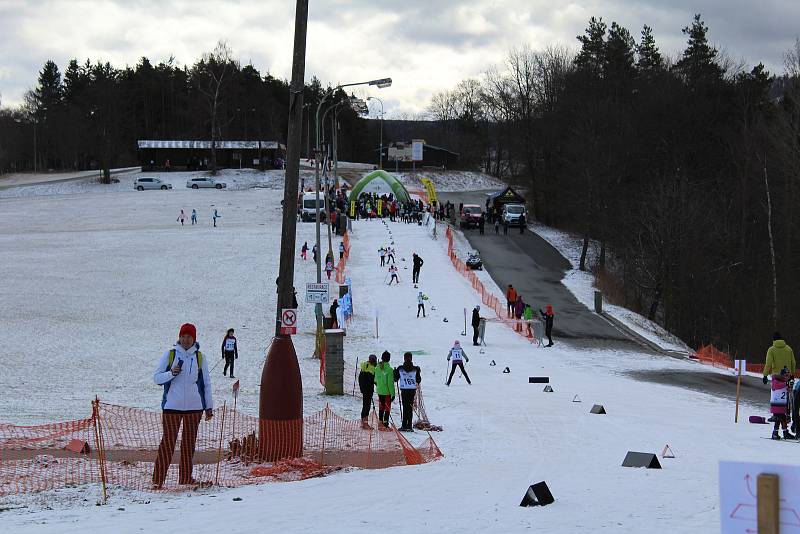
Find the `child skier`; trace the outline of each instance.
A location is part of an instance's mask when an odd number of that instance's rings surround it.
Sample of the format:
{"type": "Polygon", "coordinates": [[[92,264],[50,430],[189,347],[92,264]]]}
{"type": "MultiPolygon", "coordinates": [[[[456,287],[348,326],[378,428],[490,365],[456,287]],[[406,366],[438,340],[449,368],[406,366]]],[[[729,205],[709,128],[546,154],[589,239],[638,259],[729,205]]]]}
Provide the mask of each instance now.
{"type": "Polygon", "coordinates": [[[344,242],[340,242],[339,247],[340,260],[342,260],[344,259],[345,247],[344,242]]]}
{"type": "Polygon", "coordinates": [[[230,378],[234,378],[234,360],[238,358],[238,349],[237,340],[234,334],[234,329],[230,327],[227,331],[221,345],[222,358],[225,359],[225,364],[222,375],[227,376],[227,371],[230,366],[230,378]]]}
{"type": "Polygon", "coordinates": [[[396,266],[392,264],[389,268],[389,272],[390,278],[388,286],[392,284],[392,281],[396,281],[399,286],[398,270],[396,266]]]}
{"type": "Polygon", "coordinates": [[[787,424],[787,408],[788,394],[787,381],[790,375],[788,370],[785,366],[778,374],[773,374],[771,384],[770,410],[774,417],[774,426],[772,434],[772,439],[777,440],[781,439],[778,433],[779,424],[783,429],[783,439],[795,439],[795,436],[790,433],[787,424]]]}
{"type": "Polygon", "coordinates": [[[191,216],[191,224],[193,225],[197,224],[197,216],[196,209],[192,209],[191,216]]]}
{"type": "Polygon", "coordinates": [[[376,388],[379,400],[379,419],[383,426],[378,429],[388,429],[392,403],[395,398],[395,392],[393,375],[394,371],[389,364],[390,358],[390,352],[384,351],[381,357],[381,361],[374,371],[376,388]]]}
{"type": "Polygon", "coordinates": [[[395,262],[395,252],[393,247],[388,247],[387,251],[388,257],[387,263],[389,260],[393,265],[395,262]]]}
{"type": "Polygon", "coordinates": [[[381,263],[381,267],[385,267],[386,254],[386,250],[383,246],[378,250],[380,257],[381,263]]]}
{"type": "Polygon", "coordinates": [[[446,383],[447,386],[449,386],[456,369],[458,367],[465,378],[469,385],[471,385],[471,381],[464,367],[463,361],[469,362],[468,358],[461,347],[459,341],[455,339],[454,345],[450,350],[447,357],[448,362],[452,362],[450,373],[446,383]]]}
{"type": "Polygon", "coordinates": [[[334,268],[333,265],[332,261],[327,261],[325,268],[326,275],[329,280],[331,279],[331,274],[334,268]]]}
{"type": "Polygon", "coordinates": [[[425,310],[424,301],[427,300],[427,296],[422,293],[420,290],[417,297],[418,303],[417,318],[419,318],[420,310],[422,313],[424,318],[426,317],[425,310]]]}
{"type": "Polygon", "coordinates": [[[307,260],[307,253],[308,251],[307,240],[303,245],[301,249],[301,257],[303,260],[307,260]]]}

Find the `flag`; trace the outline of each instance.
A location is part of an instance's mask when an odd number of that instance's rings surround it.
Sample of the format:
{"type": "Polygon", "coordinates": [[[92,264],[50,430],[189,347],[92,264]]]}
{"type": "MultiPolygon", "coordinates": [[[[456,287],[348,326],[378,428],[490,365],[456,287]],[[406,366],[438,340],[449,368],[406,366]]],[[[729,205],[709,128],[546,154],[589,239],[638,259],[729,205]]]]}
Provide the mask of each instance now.
{"type": "Polygon", "coordinates": [[[232,392],[235,399],[238,395],[239,390],[240,386],[240,381],[237,379],[235,383],[234,383],[232,387],[232,392]]]}

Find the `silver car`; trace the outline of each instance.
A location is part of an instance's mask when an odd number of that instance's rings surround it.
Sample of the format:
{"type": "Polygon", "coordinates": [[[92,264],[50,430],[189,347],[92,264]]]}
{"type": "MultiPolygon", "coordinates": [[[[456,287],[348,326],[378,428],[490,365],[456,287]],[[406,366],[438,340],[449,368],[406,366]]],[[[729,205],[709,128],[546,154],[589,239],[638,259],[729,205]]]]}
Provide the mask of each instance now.
{"type": "Polygon", "coordinates": [[[212,188],[221,189],[226,187],[226,183],[209,177],[201,177],[199,178],[192,178],[186,182],[186,187],[194,189],[205,188],[212,188]]]}
{"type": "Polygon", "coordinates": [[[148,189],[158,189],[163,190],[172,189],[172,184],[164,182],[157,178],[151,177],[138,177],[134,182],[134,189],[141,191],[148,189]]]}

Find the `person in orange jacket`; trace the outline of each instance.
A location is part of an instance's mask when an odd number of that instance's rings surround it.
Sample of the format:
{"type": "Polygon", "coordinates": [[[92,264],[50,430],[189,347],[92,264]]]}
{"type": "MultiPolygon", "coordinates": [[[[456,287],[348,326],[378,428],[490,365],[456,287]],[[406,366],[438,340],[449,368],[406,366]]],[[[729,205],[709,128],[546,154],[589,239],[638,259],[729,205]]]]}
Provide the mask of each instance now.
{"type": "Polygon", "coordinates": [[[507,317],[513,317],[518,294],[516,290],[511,283],[509,284],[506,292],[507,304],[507,317]]]}

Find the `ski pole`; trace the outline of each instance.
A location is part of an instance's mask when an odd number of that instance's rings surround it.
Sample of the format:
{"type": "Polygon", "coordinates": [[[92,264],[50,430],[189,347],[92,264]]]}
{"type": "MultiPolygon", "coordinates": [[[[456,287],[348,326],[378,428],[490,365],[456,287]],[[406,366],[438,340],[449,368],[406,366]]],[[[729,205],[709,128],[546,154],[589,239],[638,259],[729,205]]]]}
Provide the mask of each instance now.
{"type": "Polygon", "coordinates": [[[448,373],[450,369],[450,363],[449,359],[447,360],[446,361],[446,371],[444,375],[445,377],[445,385],[447,384],[448,378],[448,373]]]}
{"type": "Polygon", "coordinates": [[[355,388],[357,380],[358,365],[359,359],[357,356],[356,367],[355,365],[354,376],[354,381],[353,385],[352,396],[355,396],[355,388]]]}

